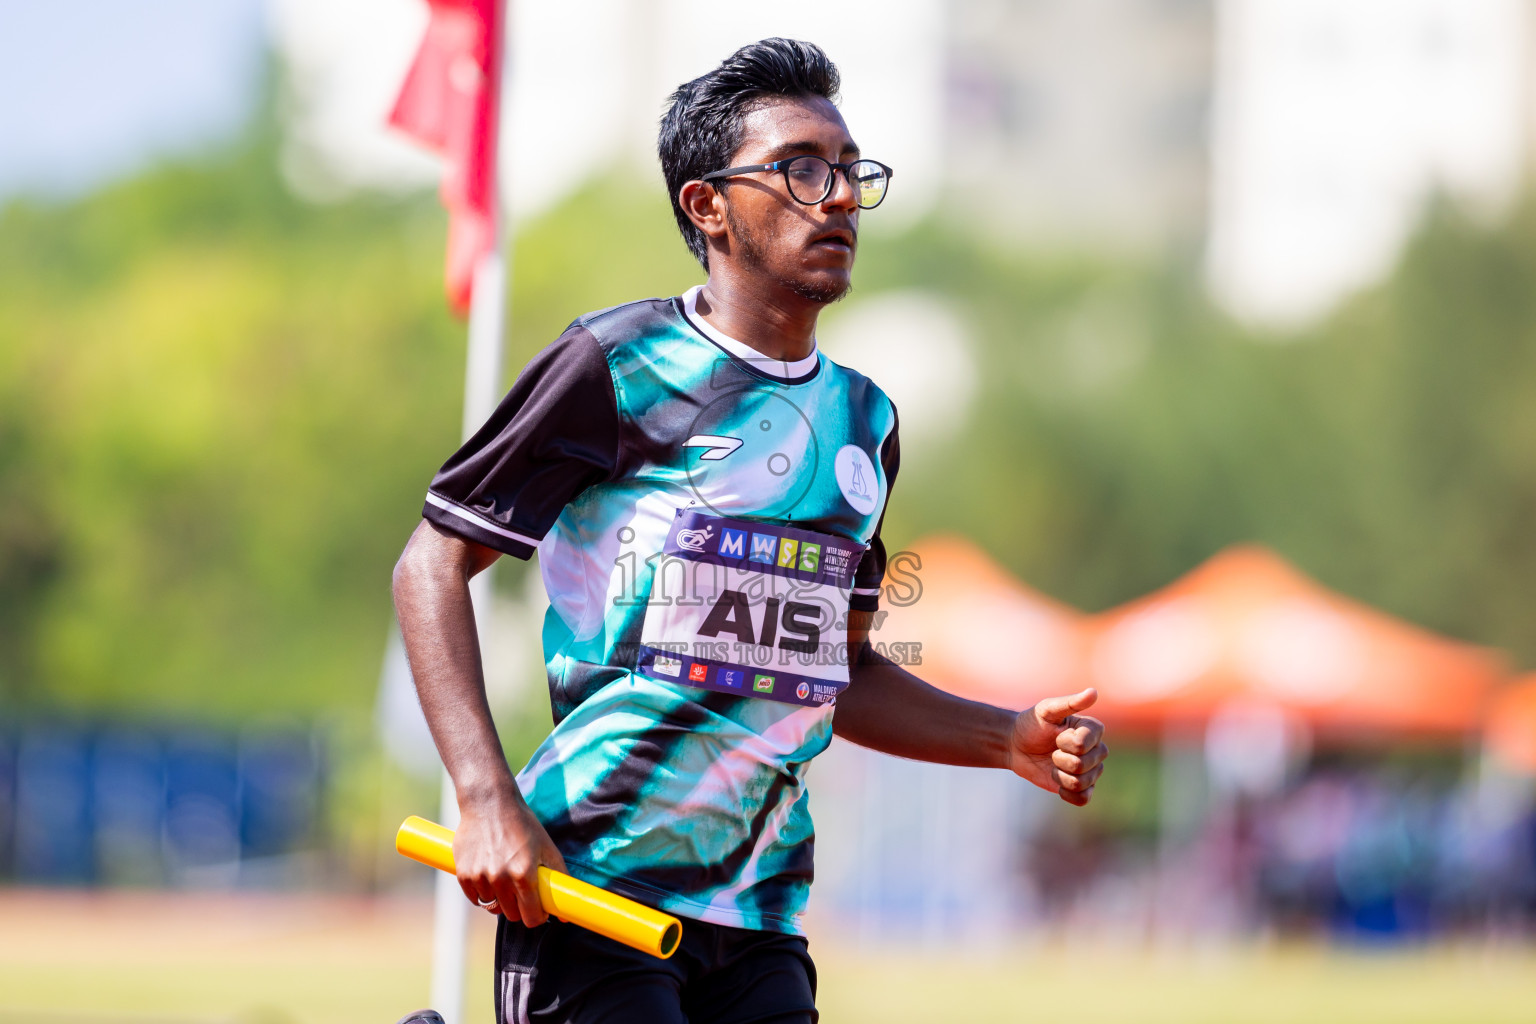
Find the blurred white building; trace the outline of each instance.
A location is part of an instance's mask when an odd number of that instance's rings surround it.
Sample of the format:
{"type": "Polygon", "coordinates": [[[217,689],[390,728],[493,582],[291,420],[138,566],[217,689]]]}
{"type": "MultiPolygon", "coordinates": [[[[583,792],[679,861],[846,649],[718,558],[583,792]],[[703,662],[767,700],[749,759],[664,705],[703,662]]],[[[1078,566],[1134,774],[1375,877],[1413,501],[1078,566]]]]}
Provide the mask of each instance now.
{"type": "Polygon", "coordinates": [[[954,0],[949,4],[944,136],[946,175],[958,187],[953,198],[982,225],[1010,245],[1038,249],[1145,251],[1198,241],[1205,222],[1208,167],[1207,125],[1211,91],[1213,18],[1211,0],[954,0]]]}
{"type": "Polygon", "coordinates": [[[1283,324],[1319,315],[1347,293],[1387,273],[1430,196],[1439,190],[1480,209],[1497,211],[1513,194],[1525,169],[1530,101],[1528,0],[1219,0],[1218,15],[1212,197],[1207,269],[1212,292],[1232,310],[1247,319],[1283,324]]]}
{"type": "MultiPolygon", "coordinates": [[[[1442,190],[1478,209],[1497,211],[1514,193],[1526,166],[1532,105],[1530,0],[889,0],[877,18],[831,16],[842,8],[801,0],[762,6],[706,4],[701,0],[523,0],[513,5],[509,191],[520,216],[546,209],[591,175],[622,162],[653,175],[655,123],[671,87],[704,71],[740,44],[773,33],[817,40],[844,71],[844,111],[863,148],[899,170],[891,200],[871,225],[902,225],[941,206],[1013,247],[1153,253],[1204,244],[1212,294],[1242,318],[1283,324],[1312,318],[1388,271],[1430,196],[1442,190]]],[[[436,174],[430,161],[384,128],[383,118],[426,18],[422,0],[270,0],[275,37],[291,73],[293,108],[289,169],[297,185],[316,195],[359,185],[421,187],[436,174]]]]}
{"type": "Polygon", "coordinates": [[[1387,273],[1432,195],[1443,191],[1476,211],[1498,212],[1514,194],[1526,167],[1532,114],[1530,0],[953,0],[948,6],[945,172],[981,222],[1012,244],[1032,248],[1153,250],[1205,236],[1208,281],[1215,297],[1241,318],[1287,325],[1319,315],[1347,294],[1387,273]]]}
{"type": "MultiPolygon", "coordinates": [[[[716,65],[739,46],[769,35],[815,40],[837,61],[844,80],[842,109],[863,151],[898,168],[899,187],[880,220],[899,223],[924,213],[938,188],[942,102],[942,5],[940,0],[888,0],[877,17],[835,16],[825,3],[789,0],[770,5],[719,4],[693,0],[521,0],[511,5],[510,104],[504,112],[504,137],[511,142],[503,170],[515,213],[526,217],[548,207],[593,176],[623,162],[659,179],[655,155],[656,128],[670,90],[716,65]]],[[[383,123],[424,26],[427,8],[422,0],[270,0],[273,33],[293,85],[289,171],[298,186],[318,196],[355,186],[417,188],[435,179],[432,167],[409,143],[392,136],[383,123]]]]}
{"type": "MultiPolygon", "coordinates": [[[[830,16],[837,8],[804,0],[787,0],[769,7],[709,4],[699,0],[524,0],[513,5],[507,185],[519,214],[535,214],[618,160],[653,169],[656,123],[671,88],[707,70],[738,46],[770,34],[816,40],[838,63],[843,75],[843,111],[864,151],[897,167],[897,185],[878,222],[904,224],[932,209],[943,181],[963,186],[945,194],[946,207],[1018,244],[1046,247],[1141,249],[1199,235],[1205,218],[1206,120],[1210,85],[1211,0],[887,0],[878,18],[830,16]]],[[[270,0],[274,35],[292,82],[290,175],[312,195],[356,186],[419,187],[433,179],[431,166],[419,152],[384,128],[384,118],[426,19],[423,0],[270,0]]]]}

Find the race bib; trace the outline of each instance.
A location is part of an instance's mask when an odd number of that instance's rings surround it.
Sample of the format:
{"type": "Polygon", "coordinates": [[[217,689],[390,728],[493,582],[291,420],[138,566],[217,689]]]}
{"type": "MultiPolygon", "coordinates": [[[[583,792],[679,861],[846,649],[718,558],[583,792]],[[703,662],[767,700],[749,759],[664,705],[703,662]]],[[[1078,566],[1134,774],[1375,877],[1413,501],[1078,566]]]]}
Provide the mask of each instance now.
{"type": "Polygon", "coordinates": [[[636,666],[637,673],[657,681],[808,706],[830,703],[848,684],[846,630],[850,589],[864,547],[846,539],[794,528],[719,517],[679,509],[655,568],[636,666]]]}

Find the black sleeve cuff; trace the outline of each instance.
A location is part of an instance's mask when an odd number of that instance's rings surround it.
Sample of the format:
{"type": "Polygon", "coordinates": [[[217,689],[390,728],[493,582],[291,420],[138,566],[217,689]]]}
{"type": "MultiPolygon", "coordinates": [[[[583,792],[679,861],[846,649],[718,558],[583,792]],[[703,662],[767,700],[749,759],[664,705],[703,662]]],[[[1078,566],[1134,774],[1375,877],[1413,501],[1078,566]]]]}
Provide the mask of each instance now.
{"type": "Polygon", "coordinates": [[[467,540],[523,560],[528,560],[535,552],[538,539],[519,534],[488,520],[483,516],[436,494],[429,492],[422,511],[423,518],[442,528],[467,540]]]}
{"type": "Polygon", "coordinates": [[[872,612],[879,610],[879,593],[865,594],[855,592],[850,595],[849,606],[851,611],[872,612]]]}

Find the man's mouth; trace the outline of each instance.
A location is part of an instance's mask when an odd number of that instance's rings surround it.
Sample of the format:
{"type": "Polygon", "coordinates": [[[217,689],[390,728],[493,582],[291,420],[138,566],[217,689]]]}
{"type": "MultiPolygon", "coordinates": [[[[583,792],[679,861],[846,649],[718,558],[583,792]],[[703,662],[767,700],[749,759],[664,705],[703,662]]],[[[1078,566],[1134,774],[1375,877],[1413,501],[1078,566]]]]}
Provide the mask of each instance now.
{"type": "Polygon", "coordinates": [[[845,229],[839,229],[821,234],[811,241],[811,247],[824,247],[838,251],[850,251],[854,248],[855,238],[853,232],[845,229]]]}

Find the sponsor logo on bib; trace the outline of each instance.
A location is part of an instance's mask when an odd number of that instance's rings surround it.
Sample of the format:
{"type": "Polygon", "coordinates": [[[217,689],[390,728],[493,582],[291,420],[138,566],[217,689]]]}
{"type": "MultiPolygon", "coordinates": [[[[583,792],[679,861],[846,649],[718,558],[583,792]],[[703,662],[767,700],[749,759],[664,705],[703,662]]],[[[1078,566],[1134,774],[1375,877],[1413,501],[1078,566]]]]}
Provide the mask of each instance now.
{"type": "Polygon", "coordinates": [[[796,563],[795,557],[798,549],[798,542],[790,538],[782,538],[780,542],[777,563],[781,567],[794,568],[796,563]]]}
{"type": "Polygon", "coordinates": [[[798,685],[795,692],[798,698],[804,700],[810,695],[811,689],[809,685],[806,681],[801,681],[798,685]]]}
{"type": "Polygon", "coordinates": [[[817,704],[823,704],[835,701],[838,692],[836,687],[822,683],[817,683],[811,689],[814,694],[814,702],[817,704]]]}
{"type": "Polygon", "coordinates": [[[676,538],[678,546],[691,551],[700,552],[705,551],[708,543],[714,532],[714,526],[711,525],[702,530],[690,530],[686,529],[678,531],[676,538]]]}
{"type": "Polygon", "coordinates": [[[753,533],[751,540],[751,551],[750,560],[771,565],[774,564],[779,538],[772,534],[761,534],[753,533]]]}
{"type": "Polygon", "coordinates": [[[755,692],[772,693],[774,689],[775,676],[769,675],[757,674],[754,678],[753,688],[755,692]]]}
{"type": "Polygon", "coordinates": [[[803,543],[800,547],[800,560],[799,567],[801,571],[810,572],[816,572],[819,567],[821,545],[813,543],[803,543]]]}

